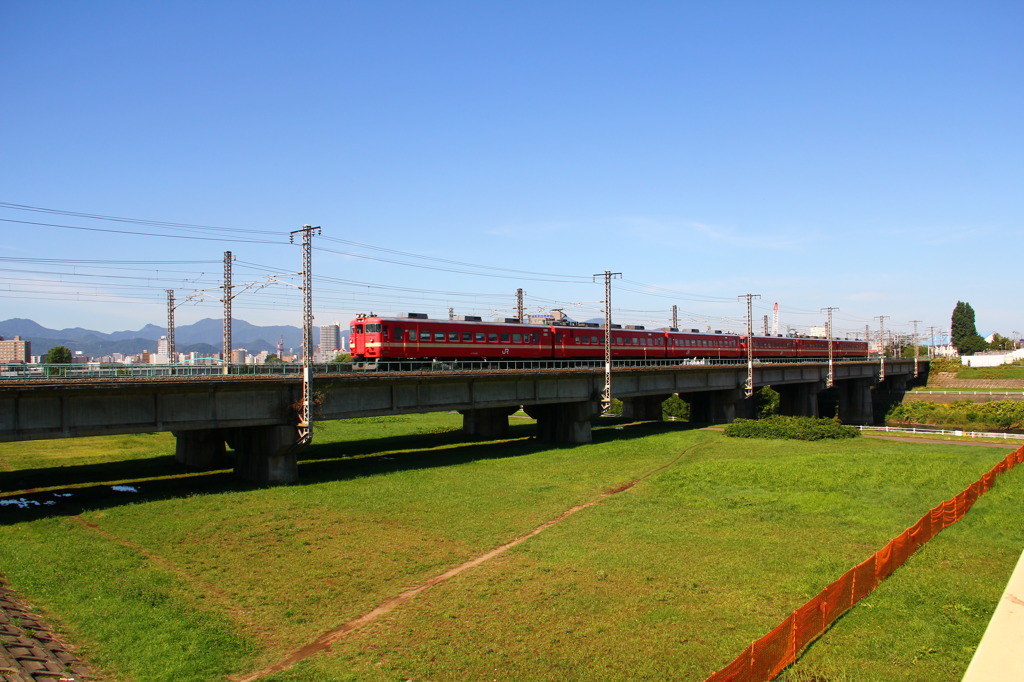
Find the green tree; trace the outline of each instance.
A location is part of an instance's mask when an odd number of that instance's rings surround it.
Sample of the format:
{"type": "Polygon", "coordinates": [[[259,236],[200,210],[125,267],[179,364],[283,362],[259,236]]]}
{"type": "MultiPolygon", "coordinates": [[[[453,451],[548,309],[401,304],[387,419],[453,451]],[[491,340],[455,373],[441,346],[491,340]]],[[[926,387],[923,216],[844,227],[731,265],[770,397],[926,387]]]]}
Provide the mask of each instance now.
{"type": "Polygon", "coordinates": [[[347,363],[352,361],[351,354],[347,353],[339,353],[329,362],[334,363],[347,363]]]}
{"type": "Polygon", "coordinates": [[[265,359],[264,364],[283,364],[283,362],[276,353],[269,353],[265,359]]]}
{"type": "Polygon", "coordinates": [[[44,362],[46,364],[72,364],[72,351],[68,348],[64,346],[56,346],[51,348],[50,348],[45,357],[44,362]]]}
{"type": "Polygon", "coordinates": [[[975,324],[975,312],[969,303],[958,301],[951,316],[951,343],[962,354],[973,354],[987,349],[988,345],[977,332],[975,324]]]}
{"type": "Polygon", "coordinates": [[[756,414],[757,419],[763,419],[778,415],[780,403],[780,394],[769,386],[764,386],[754,394],[756,414]]]}
{"type": "Polygon", "coordinates": [[[690,412],[690,405],[677,394],[673,394],[662,403],[663,418],[673,418],[683,420],[688,420],[690,412]]]}
{"type": "Polygon", "coordinates": [[[1015,350],[1015,344],[1013,340],[997,333],[994,334],[992,343],[990,344],[990,348],[996,350],[1015,350]]]}

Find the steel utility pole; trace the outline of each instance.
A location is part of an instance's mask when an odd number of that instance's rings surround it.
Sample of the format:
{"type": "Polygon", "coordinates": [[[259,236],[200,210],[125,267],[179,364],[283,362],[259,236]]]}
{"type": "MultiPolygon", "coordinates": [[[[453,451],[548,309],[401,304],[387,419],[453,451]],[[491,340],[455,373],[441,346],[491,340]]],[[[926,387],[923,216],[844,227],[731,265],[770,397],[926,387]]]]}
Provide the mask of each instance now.
{"type": "Polygon", "coordinates": [[[929,336],[929,354],[928,352],[929,357],[933,357],[935,348],[935,330],[938,329],[934,326],[928,326],[929,336]]]}
{"type": "Polygon", "coordinates": [[[885,343],[884,320],[892,316],[880,315],[878,318],[880,323],[879,332],[880,362],[879,380],[880,382],[885,380],[885,343]]]}
{"type": "Polygon", "coordinates": [[[231,251],[224,251],[224,264],[223,303],[224,307],[223,320],[223,330],[222,357],[224,365],[224,374],[229,373],[229,366],[231,362],[232,330],[232,321],[231,302],[232,300],[231,265],[233,258],[231,251]]]}
{"type": "Polygon", "coordinates": [[[517,288],[517,316],[519,323],[524,323],[524,293],[522,288],[517,288]]]}
{"type": "Polygon", "coordinates": [[[919,353],[918,344],[918,324],[923,321],[917,320],[912,320],[913,328],[914,352],[914,377],[917,378],[919,374],[918,357],[919,353]]]}
{"type": "Polygon", "coordinates": [[[605,285],[604,310],[605,315],[604,326],[604,349],[605,371],[605,385],[601,396],[602,413],[606,413],[610,410],[612,398],[611,353],[611,282],[614,277],[621,277],[623,273],[614,273],[607,270],[600,274],[593,275],[595,282],[597,277],[604,277],[605,285]]]}
{"type": "Polygon", "coordinates": [[[834,384],[834,356],[833,339],[834,335],[833,331],[832,316],[833,312],[840,310],[832,306],[820,309],[823,311],[827,311],[828,317],[826,329],[826,333],[828,340],[828,371],[826,379],[826,387],[831,388],[834,384]]]}
{"type": "Polygon", "coordinates": [[[672,309],[672,323],[671,327],[674,329],[678,329],[678,306],[673,304],[672,309]]]}
{"type": "Polygon", "coordinates": [[[749,398],[754,394],[753,381],[753,345],[752,312],[752,301],[761,297],[759,294],[748,294],[737,296],[738,300],[746,299],[747,311],[747,377],[744,386],[745,397],[749,398]]]}
{"type": "Polygon", "coordinates": [[[313,333],[311,253],[313,235],[321,233],[321,228],[305,225],[300,229],[290,233],[290,240],[293,244],[295,235],[301,233],[303,237],[303,286],[303,385],[302,414],[298,425],[299,437],[296,446],[304,446],[311,442],[313,429],[313,400],[312,373],[313,333]]]}
{"type": "Polygon", "coordinates": [[[174,331],[175,327],[174,314],[174,293],[173,289],[166,290],[167,296],[167,325],[168,329],[167,336],[167,343],[168,363],[174,365],[175,345],[174,331]]]}

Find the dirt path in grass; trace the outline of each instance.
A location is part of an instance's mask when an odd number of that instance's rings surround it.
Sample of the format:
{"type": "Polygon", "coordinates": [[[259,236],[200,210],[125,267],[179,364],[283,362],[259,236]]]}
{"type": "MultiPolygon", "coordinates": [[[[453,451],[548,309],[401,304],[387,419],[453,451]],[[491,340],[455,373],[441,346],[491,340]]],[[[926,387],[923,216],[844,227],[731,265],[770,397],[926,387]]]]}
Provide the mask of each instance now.
{"type": "Polygon", "coordinates": [[[270,666],[242,677],[230,678],[240,682],[251,682],[271,674],[285,670],[314,654],[328,649],[335,643],[359,628],[372,622],[411,600],[420,594],[470,569],[478,567],[531,538],[565,520],[578,512],[591,507],[614,495],[627,491],[646,479],[678,462],[688,451],[684,450],[674,459],[634,480],[602,493],[592,500],[573,507],[529,532],[404,591],[384,601],[365,613],[324,634],[270,666]]]}

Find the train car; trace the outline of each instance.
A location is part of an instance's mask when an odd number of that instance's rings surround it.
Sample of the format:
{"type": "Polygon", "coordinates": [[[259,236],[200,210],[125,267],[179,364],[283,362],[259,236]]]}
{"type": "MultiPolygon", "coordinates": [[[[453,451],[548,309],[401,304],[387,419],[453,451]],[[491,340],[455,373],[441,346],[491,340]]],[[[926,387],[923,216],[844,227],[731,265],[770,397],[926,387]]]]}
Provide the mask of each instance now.
{"type": "Polygon", "coordinates": [[[852,358],[859,358],[866,359],[868,355],[868,342],[866,341],[847,339],[843,339],[834,341],[833,357],[852,358]]]}
{"type": "MultiPolygon", "coordinates": [[[[361,315],[351,322],[350,347],[357,368],[372,369],[380,361],[485,360],[600,359],[604,357],[604,328],[598,324],[566,322],[523,324],[514,319],[492,322],[468,316],[452,320],[435,320],[417,312],[394,317],[361,315]]],[[[748,341],[743,335],[669,329],[648,330],[641,326],[613,326],[611,332],[611,351],[613,359],[733,359],[746,358],[748,341]]],[[[753,336],[750,340],[754,359],[804,359],[828,357],[829,339],[786,336],[753,336]]],[[[833,358],[862,358],[867,356],[867,342],[844,339],[832,339],[833,358]]]]}
{"type": "MultiPolygon", "coordinates": [[[[749,342],[753,345],[753,358],[797,358],[797,341],[796,337],[776,336],[758,336],[754,335],[749,342]]],[[[746,336],[742,337],[744,345],[748,342],[746,336]]],[[[746,345],[743,349],[746,355],[746,345]]]]}
{"type": "Polygon", "coordinates": [[[397,317],[359,316],[350,323],[350,343],[353,362],[367,364],[390,360],[436,360],[511,359],[539,359],[552,357],[552,337],[550,329],[546,326],[523,324],[513,320],[505,322],[484,322],[479,318],[467,316],[456,320],[434,320],[421,313],[410,313],[397,317]]]}
{"type": "MultiPolygon", "coordinates": [[[[813,358],[820,359],[829,357],[829,339],[814,337],[797,337],[797,348],[796,357],[809,359],[813,358]]],[[[867,358],[867,342],[847,339],[831,339],[833,358],[867,358]]]]}
{"type": "MultiPolygon", "coordinates": [[[[601,325],[590,323],[553,324],[551,328],[554,340],[554,358],[559,359],[602,359],[604,355],[605,332],[601,325]]],[[[666,348],[664,332],[656,330],[647,330],[641,326],[630,326],[622,327],[615,325],[611,331],[611,354],[613,359],[662,359],[666,357],[666,348]]]]}
{"type": "MultiPolygon", "coordinates": [[[[829,354],[829,341],[827,338],[807,337],[796,337],[796,357],[801,358],[827,358],[829,354]]],[[[833,358],[835,354],[837,348],[833,339],[833,358]]]]}
{"type": "Polygon", "coordinates": [[[666,357],[674,359],[695,358],[711,358],[716,359],[745,357],[745,347],[740,336],[735,334],[711,333],[701,333],[697,328],[686,332],[668,328],[665,332],[666,350],[666,357]]]}

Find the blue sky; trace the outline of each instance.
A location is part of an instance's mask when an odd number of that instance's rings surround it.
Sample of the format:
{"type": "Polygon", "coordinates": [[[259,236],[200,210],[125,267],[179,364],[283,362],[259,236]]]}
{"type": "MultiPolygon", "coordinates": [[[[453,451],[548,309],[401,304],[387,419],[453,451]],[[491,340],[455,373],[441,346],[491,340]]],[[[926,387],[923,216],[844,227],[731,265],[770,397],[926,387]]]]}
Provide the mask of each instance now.
{"type": "Polygon", "coordinates": [[[781,330],[819,326],[832,305],[838,332],[891,329],[946,327],[958,299],[974,306],[979,331],[1024,332],[1018,294],[1024,206],[1024,4],[1017,2],[338,2],[0,2],[0,116],[0,318],[29,317],[48,327],[82,326],[106,332],[166,322],[166,288],[176,291],[178,325],[219,315],[223,251],[233,252],[234,316],[258,324],[301,324],[300,250],[287,235],[307,223],[323,227],[313,255],[315,323],[349,320],[357,312],[512,315],[519,286],[531,313],[559,306],[578,320],[601,316],[603,286],[592,274],[621,271],[611,298],[615,322],[664,326],[676,304],[681,327],[744,328],[742,294],[755,293],[755,328],[778,301],[781,330]],[[125,222],[68,213],[137,219],[125,222]]]}

